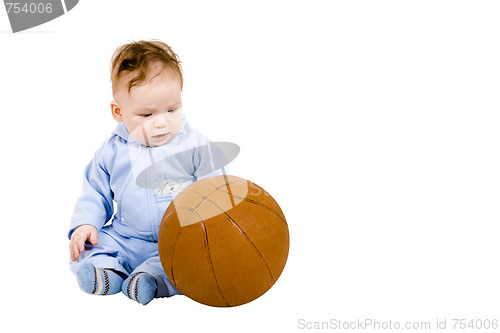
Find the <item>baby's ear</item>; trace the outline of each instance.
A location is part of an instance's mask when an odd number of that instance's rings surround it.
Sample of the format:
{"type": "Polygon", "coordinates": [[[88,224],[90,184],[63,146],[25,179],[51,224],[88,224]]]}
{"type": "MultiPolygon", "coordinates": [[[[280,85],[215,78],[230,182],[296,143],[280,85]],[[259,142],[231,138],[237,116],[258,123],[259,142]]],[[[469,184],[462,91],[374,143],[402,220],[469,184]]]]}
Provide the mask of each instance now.
{"type": "Polygon", "coordinates": [[[113,100],[111,103],[111,110],[113,118],[118,122],[123,122],[123,118],[121,110],[116,100],[113,100]]]}

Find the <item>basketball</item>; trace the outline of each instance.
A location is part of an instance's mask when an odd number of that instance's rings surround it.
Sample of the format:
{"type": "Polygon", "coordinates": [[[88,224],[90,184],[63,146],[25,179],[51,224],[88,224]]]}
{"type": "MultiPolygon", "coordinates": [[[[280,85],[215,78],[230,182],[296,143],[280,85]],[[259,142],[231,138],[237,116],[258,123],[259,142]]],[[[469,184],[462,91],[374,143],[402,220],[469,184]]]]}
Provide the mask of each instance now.
{"type": "Polygon", "coordinates": [[[257,299],[272,287],[282,273],[287,259],[289,247],[289,233],[284,214],[275,200],[263,189],[250,181],[230,175],[221,175],[200,180],[190,185],[175,197],[164,214],[160,228],[158,242],[160,260],[166,274],[172,283],[181,293],[202,304],[219,307],[229,307],[241,305],[257,299]]]}

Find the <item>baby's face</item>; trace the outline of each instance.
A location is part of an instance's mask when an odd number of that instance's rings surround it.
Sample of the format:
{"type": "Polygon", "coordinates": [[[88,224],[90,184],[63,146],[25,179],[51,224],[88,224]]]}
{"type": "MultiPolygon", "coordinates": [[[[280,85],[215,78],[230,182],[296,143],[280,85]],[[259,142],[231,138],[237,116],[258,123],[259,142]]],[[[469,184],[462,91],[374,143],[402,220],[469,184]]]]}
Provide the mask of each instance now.
{"type": "Polygon", "coordinates": [[[111,103],[113,116],[115,120],[119,122],[123,121],[132,137],[138,142],[145,146],[155,147],[169,143],[180,131],[182,126],[182,111],[181,84],[179,78],[169,70],[165,70],[152,79],[148,77],[143,85],[131,87],[129,94],[127,85],[123,82],[129,82],[130,74],[124,75],[115,93],[115,100],[111,103]]]}

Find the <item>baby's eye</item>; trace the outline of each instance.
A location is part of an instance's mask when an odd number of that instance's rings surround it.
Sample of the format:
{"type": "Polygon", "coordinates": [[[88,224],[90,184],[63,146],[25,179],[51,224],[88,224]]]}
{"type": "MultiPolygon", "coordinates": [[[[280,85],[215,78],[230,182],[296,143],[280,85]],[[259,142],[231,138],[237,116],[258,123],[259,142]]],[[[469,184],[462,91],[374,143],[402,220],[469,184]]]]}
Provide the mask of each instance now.
{"type": "Polygon", "coordinates": [[[172,113],[176,111],[175,109],[172,109],[167,111],[170,113],[172,113]]]}
{"type": "Polygon", "coordinates": [[[152,115],[151,113],[147,113],[145,114],[141,114],[142,117],[148,117],[152,115]]]}

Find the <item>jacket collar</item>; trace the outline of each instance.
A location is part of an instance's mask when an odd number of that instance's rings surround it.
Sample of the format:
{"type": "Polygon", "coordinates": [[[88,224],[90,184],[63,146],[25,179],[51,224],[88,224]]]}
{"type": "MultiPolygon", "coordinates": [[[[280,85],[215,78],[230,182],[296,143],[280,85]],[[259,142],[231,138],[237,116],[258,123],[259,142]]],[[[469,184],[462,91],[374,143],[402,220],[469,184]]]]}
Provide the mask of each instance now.
{"type": "Polygon", "coordinates": [[[136,142],[130,134],[127,129],[124,122],[119,122],[116,127],[112,133],[113,134],[118,136],[124,140],[129,143],[134,143],[136,142]]]}

